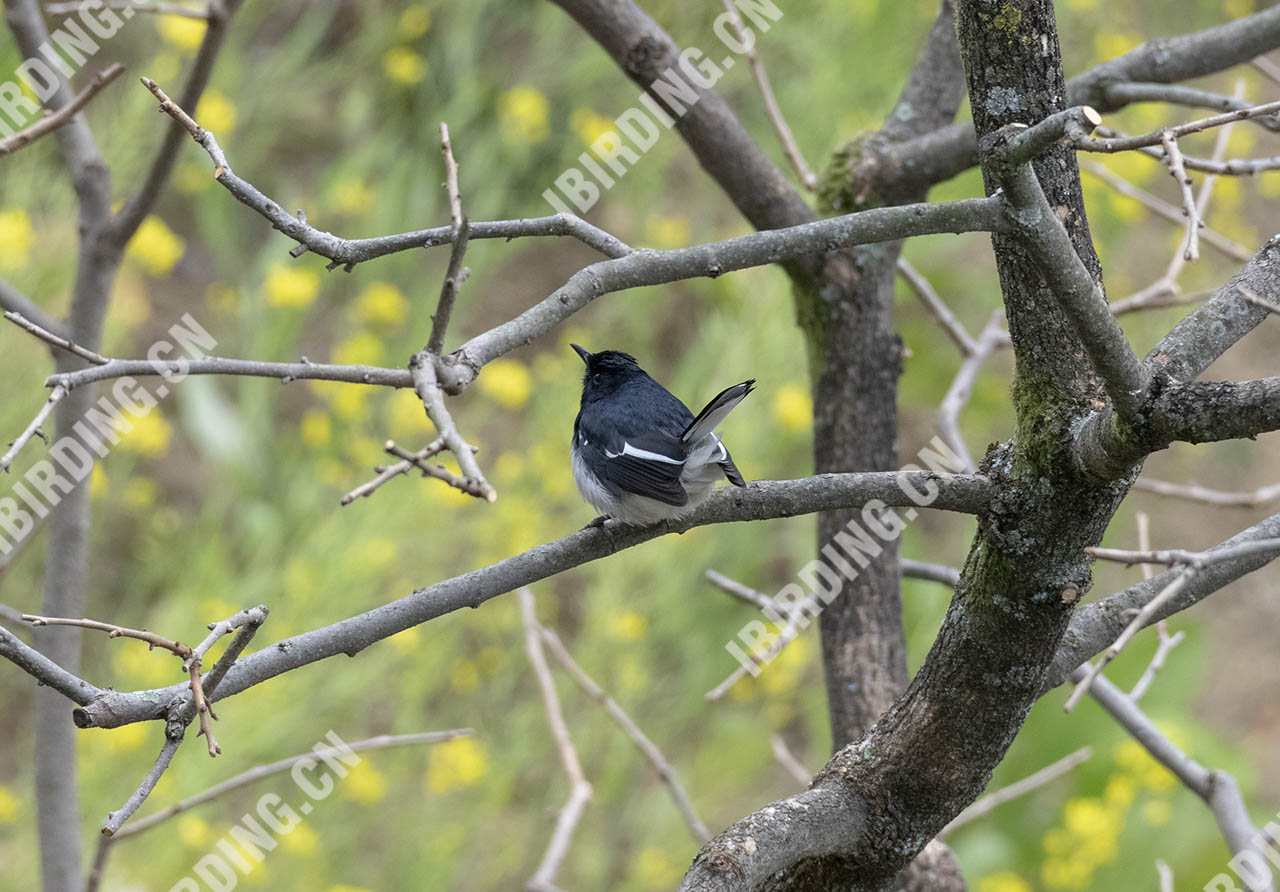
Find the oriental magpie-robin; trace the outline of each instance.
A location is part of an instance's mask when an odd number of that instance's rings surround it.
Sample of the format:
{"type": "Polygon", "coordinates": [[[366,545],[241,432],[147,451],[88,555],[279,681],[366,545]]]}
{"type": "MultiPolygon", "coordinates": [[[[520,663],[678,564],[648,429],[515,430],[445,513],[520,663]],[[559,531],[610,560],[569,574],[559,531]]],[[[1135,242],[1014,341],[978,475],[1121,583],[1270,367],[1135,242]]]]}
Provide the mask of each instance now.
{"type": "Polygon", "coordinates": [[[631,355],[611,350],[592,353],[575,344],[574,349],[586,364],[580,410],[575,420],[571,451],[573,474],[581,495],[599,512],[627,524],[642,525],[686,515],[709,495],[715,483],[723,476],[736,486],[747,485],[714,429],[753,388],[754,378],[720,392],[696,417],[680,400],[642,370],[631,355]]]}

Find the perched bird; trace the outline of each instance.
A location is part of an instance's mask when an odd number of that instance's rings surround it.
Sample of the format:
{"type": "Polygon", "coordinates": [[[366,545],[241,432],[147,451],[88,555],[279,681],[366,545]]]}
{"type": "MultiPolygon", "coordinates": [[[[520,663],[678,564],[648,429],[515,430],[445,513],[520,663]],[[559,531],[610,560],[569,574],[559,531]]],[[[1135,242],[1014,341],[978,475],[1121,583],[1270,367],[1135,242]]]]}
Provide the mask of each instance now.
{"type": "Polygon", "coordinates": [[[573,348],[586,364],[580,410],[575,420],[571,451],[573,476],[584,499],[603,514],[628,524],[643,525],[687,514],[709,495],[715,483],[724,476],[735,486],[747,485],[715,429],[736,405],[753,389],[754,378],[720,392],[696,417],[680,400],[642,370],[631,355],[611,350],[592,353],[575,344],[573,348]]]}

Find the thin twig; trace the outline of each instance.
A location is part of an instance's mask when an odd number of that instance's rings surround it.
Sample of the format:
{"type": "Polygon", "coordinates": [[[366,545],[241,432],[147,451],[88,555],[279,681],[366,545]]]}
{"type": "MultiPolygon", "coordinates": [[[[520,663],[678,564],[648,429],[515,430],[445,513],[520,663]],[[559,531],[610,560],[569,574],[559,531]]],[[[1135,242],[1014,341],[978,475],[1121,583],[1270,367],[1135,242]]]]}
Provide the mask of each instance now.
{"type": "Polygon", "coordinates": [[[42,425],[47,419],[58,402],[66,395],[67,391],[65,387],[59,385],[54,387],[46,401],[31,423],[11,444],[7,452],[0,459],[0,471],[8,471],[14,459],[19,452],[33,436],[38,436],[47,443],[49,438],[41,431],[42,425]]]}
{"type": "Polygon", "coordinates": [[[8,311],[3,314],[3,318],[13,323],[39,339],[55,347],[71,353],[96,365],[106,365],[110,360],[98,353],[87,349],[59,334],[45,329],[26,318],[20,312],[8,311]]]}
{"type": "Polygon", "coordinates": [[[978,375],[986,361],[996,350],[1010,344],[1009,336],[1003,326],[1003,311],[996,309],[980,334],[973,351],[963,361],[939,408],[936,417],[939,432],[952,450],[964,461],[966,468],[971,469],[976,467],[972,457],[968,451],[959,427],[959,416],[969,400],[978,375]]]}
{"type": "MultiPolygon", "coordinates": [[[[432,354],[424,350],[412,356],[409,367],[414,383],[415,391],[422,402],[427,415],[433,423],[446,446],[454,455],[465,478],[469,478],[465,491],[489,502],[496,501],[497,493],[486,481],[474,457],[475,449],[462,438],[445,404],[443,393],[438,382],[432,354]]],[[[398,455],[404,460],[407,455],[398,455]]]]}
{"type": "Polygon", "coordinates": [[[978,344],[938,294],[926,277],[901,256],[897,262],[897,270],[924,306],[936,319],[949,337],[966,357],[971,356],[978,350],[978,344]]]}
{"type": "MultiPolygon", "coordinates": [[[[281,206],[232,171],[225,154],[212,135],[166,95],[153,81],[144,78],[143,82],[159,101],[161,110],[175,119],[209,155],[215,166],[214,176],[233,196],[268,220],[274,228],[298,243],[294,256],[310,251],[330,260],[329,269],[340,267],[350,271],[356,264],[398,252],[453,243],[453,225],[365,239],[345,239],[315,228],[302,219],[285,212],[281,206]]],[[[540,236],[571,236],[610,258],[621,258],[633,253],[633,249],[612,235],[573,215],[563,213],[545,217],[471,223],[470,239],[506,239],[540,236]]]]}
{"type": "Polygon", "coordinates": [[[732,0],[723,0],[730,24],[741,44],[747,45],[746,56],[761,95],[766,112],[786,156],[801,184],[810,191],[816,191],[819,184],[818,177],[807,164],[776,99],[763,64],[755,50],[755,35],[748,34],[732,0]]]}
{"type": "Polygon", "coordinates": [[[1159,881],[1160,892],[1175,892],[1174,877],[1172,869],[1167,863],[1162,860],[1157,859],[1155,863],[1159,881]]]}
{"type": "MultiPolygon", "coordinates": [[[[375,467],[376,477],[350,491],[339,502],[344,506],[360,498],[369,496],[384,484],[398,476],[406,473],[415,466],[426,474],[434,473],[423,466],[427,460],[445,449],[444,439],[438,438],[432,443],[415,453],[411,453],[410,457],[387,467],[375,467]]],[[[393,454],[403,450],[389,439],[384,446],[385,450],[393,454]]]]}
{"type": "Polygon", "coordinates": [[[1199,258],[1199,231],[1201,224],[1191,178],[1187,174],[1177,142],[1171,131],[1164,131],[1161,136],[1161,143],[1165,152],[1165,162],[1170,174],[1178,185],[1182,199],[1183,213],[1186,218],[1186,226],[1187,232],[1182,253],[1183,259],[1190,262],[1196,262],[1199,258]]]}
{"type": "MultiPolygon", "coordinates": [[[[1154,655],[1140,679],[1130,691],[1129,696],[1135,703],[1141,700],[1167,659],[1168,653],[1184,639],[1185,635],[1181,630],[1174,636],[1169,635],[1167,619],[1160,619],[1157,624],[1158,643],[1154,655]]],[[[1135,516],[1137,528],[1139,550],[1150,550],[1150,518],[1146,512],[1138,511],[1135,516]]],[[[1139,565],[1144,580],[1149,580],[1155,574],[1151,564],[1143,563],[1139,565]]]]}
{"type": "Polygon", "coordinates": [[[954,567],[902,558],[899,563],[903,577],[933,581],[952,589],[959,582],[960,572],[954,567]]]}
{"type": "Polygon", "coordinates": [[[426,349],[430,353],[439,355],[443,347],[444,339],[458,291],[470,272],[462,265],[470,235],[469,223],[463,215],[461,198],[458,181],[458,166],[454,156],[446,122],[440,122],[441,145],[446,171],[446,184],[450,208],[452,249],[426,349]]]}
{"type": "Polygon", "coordinates": [[[1100,675],[1103,670],[1162,607],[1184,589],[1203,568],[1215,563],[1261,552],[1280,551],[1280,539],[1265,539],[1203,552],[1193,552],[1181,550],[1131,551],[1090,547],[1084,551],[1096,559],[1115,561],[1127,564],[1152,563],[1184,567],[1166,586],[1140,609],[1126,627],[1095,663],[1082,670],[1081,680],[1064,705],[1064,712],[1070,712],[1100,675]]]}
{"type": "MultiPolygon", "coordinates": [[[[32,143],[47,134],[55,131],[69,123],[97,94],[124,72],[124,66],[118,63],[113,63],[93,77],[89,84],[65,105],[52,112],[46,111],[43,117],[30,126],[0,141],[0,157],[10,154],[32,143]]],[[[82,3],[72,4],[78,8],[82,3]]]]}
{"type": "MultiPolygon", "coordinates": [[[[308,763],[316,758],[316,750],[310,749],[303,753],[271,763],[256,766],[229,778],[196,794],[123,826],[112,836],[100,835],[94,860],[87,879],[85,892],[98,892],[110,854],[116,844],[166,821],[189,810],[268,776],[290,770],[299,763],[308,763]]],[[[469,736],[475,732],[471,729],[456,729],[446,731],[396,735],[382,735],[344,745],[348,749],[355,752],[405,745],[442,742],[461,736],[469,736]]]]}
{"type": "Polygon", "coordinates": [[[1161,145],[1167,132],[1174,140],[1209,129],[1244,120],[1277,114],[1280,110],[1280,100],[1269,103],[1231,111],[1169,127],[1159,129],[1143,135],[1118,137],[1104,137],[1078,136],[1073,141],[1076,147],[1088,151],[1111,153],[1161,145]]]}
{"type": "Polygon", "coordinates": [[[152,767],[139,785],[120,808],[113,812],[109,813],[101,829],[101,835],[106,838],[115,835],[129,818],[133,815],[154,789],[161,777],[168,768],[183,738],[181,734],[171,737],[166,729],[164,744],[152,767]]]}
{"type": "Polygon", "coordinates": [[[788,774],[807,790],[813,779],[813,773],[806,769],[790,749],[783,737],[778,734],[773,734],[770,739],[772,752],[775,758],[788,774]]]}
{"type": "Polygon", "coordinates": [[[538,867],[526,886],[528,892],[551,892],[556,889],[554,881],[586,804],[592,798],[592,788],[584,775],[563,715],[553,679],[546,661],[535,613],[533,593],[526,587],[519,590],[518,595],[524,627],[526,652],[540,690],[552,735],[557,747],[561,763],[570,783],[570,794],[558,817],[550,842],[538,867]]]}
{"type": "Polygon", "coordinates": [[[1092,747],[1085,746],[1026,777],[983,796],[967,807],[940,831],[939,836],[944,838],[959,828],[989,813],[999,806],[1042,787],[1063,776],[1092,756],[1092,747]]]}
{"type": "MultiPolygon", "coordinates": [[[[159,2],[143,2],[143,0],[107,0],[101,5],[106,8],[120,10],[129,10],[133,12],[184,17],[207,21],[210,17],[207,4],[203,7],[195,7],[159,2]]],[[[47,13],[57,15],[73,14],[83,7],[83,0],[77,2],[48,3],[44,8],[47,13]]]]}
{"type": "Polygon", "coordinates": [[[749,587],[714,570],[708,569],[705,573],[705,577],[710,583],[736,599],[762,610],[773,611],[783,615],[789,615],[791,609],[789,605],[780,602],[768,595],[755,589],[749,587]]]}
{"type": "Polygon", "coordinates": [[[1149,478],[1139,478],[1135,483],[1135,488],[1161,495],[1206,503],[1216,506],[1254,508],[1265,505],[1280,499],[1280,482],[1251,491],[1229,491],[1217,490],[1196,485],[1180,484],[1149,478]]]}
{"type": "Polygon", "coordinates": [[[675,770],[658,748],[610,695],[584,671],[573,658],[554,631],[538,623],[537,628],[551,654],[588,695],[597,702],[632,741],[650,764],[660,780],[667,788],[695,838],[702,842],[710,840],[710,834],[679,779],[675,770]]]}

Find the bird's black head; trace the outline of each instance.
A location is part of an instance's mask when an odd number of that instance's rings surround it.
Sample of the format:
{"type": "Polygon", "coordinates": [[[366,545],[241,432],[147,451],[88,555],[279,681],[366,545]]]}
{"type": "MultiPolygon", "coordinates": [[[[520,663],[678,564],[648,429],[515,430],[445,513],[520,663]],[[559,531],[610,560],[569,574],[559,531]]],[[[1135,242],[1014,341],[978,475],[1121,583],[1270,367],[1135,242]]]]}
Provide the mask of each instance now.
{"type": "Polygon", "coordinates": [[[586,366],[583,382],[583,399],[591,399],[610,394],[629,381],[639,377],[645,377],[646,373],[639,367],[635,358],[627,353],[613,350],[608,350],[592,353],[573,343],[573,348],[583,360],[586,366]]]}

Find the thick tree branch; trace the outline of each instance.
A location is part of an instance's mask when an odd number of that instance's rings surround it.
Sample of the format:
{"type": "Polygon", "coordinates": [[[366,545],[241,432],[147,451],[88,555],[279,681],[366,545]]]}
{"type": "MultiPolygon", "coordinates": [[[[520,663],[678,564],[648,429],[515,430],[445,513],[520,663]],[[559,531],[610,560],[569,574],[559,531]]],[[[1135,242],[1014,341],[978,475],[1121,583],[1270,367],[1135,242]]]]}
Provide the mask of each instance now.
{"type": "MultiPolygon", "coordinates": [[[[682,519],[645,527],[621,526],[611,522],[603,528],[588,528],[478,570],[420,589],[405,597],[353,617],[279,642],[241,659],[229,670],[213,699],[223,699],[290,670],[342,653],[352,655],[380,640],[463,607],[475,607],[512,590],[667,534],[684,532],[702,525],[796,516],[848,506],[861,506],[876,498],[890,506],[916,506],[903,488],[919,493],[936,486],[938,496],[928,507],[972,513],[982,511],[993,494],[989,479],[975,475],[939,475],[929,471],[825,474],[791,481],[754,481],[745,488],[721,488],[694,512],[682,519]]],[[[163,705],[182,693],[185,685],[174,685],[155,691],[107,692],[73,714],[80,727],[110,727],[163,717],[163,705]]]]}
{"type": "Polygon", "coordinates": [[[64,669],[40,652],[25,644],[6,628],[0,626],[0,655],[16,665],[37,680],[39,684],[46,685],[79,705],[86,705],[102,694],[102,690],[64,669]]]}

